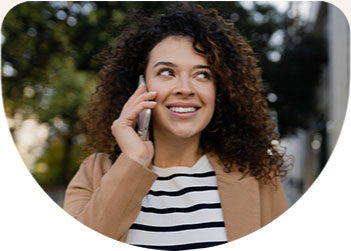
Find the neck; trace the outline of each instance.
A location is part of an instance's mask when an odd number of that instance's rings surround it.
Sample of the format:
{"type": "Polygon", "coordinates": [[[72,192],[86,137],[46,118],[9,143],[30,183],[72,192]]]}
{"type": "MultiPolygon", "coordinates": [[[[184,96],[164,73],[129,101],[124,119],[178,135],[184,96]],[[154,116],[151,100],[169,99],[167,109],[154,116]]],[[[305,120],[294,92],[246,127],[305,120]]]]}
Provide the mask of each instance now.
{"type": "Polygon", "coordinates": [[[199,159],[203,154],[200,148],[200,134],[193,136],[189,138],[181,138],[173,137],[171,138],[161,134],[156,134],[158,135],[154,135],[154,140],[155,152],[153,164],[159,167],[184,166],[192,167],[199,159]]]}

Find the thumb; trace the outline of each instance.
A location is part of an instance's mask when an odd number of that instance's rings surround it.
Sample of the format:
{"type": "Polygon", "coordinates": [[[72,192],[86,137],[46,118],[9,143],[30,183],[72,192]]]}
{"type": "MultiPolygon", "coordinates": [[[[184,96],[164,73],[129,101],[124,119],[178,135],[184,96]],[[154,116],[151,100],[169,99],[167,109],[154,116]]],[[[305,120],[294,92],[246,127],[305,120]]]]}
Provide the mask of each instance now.
{"type": "Polygon", "coordinates": [[[152,148],[153,150],[153,143],[149,140],[144,142],[149,149],[152,148]]]}

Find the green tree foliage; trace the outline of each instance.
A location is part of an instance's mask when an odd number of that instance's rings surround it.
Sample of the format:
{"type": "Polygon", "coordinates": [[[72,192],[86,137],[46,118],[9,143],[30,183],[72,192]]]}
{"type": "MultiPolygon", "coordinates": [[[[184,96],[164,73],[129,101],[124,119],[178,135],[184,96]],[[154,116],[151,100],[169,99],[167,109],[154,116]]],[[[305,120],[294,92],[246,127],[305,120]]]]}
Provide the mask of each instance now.
{"type": "MultiPolygon", "coordinates": [[[[82,120],[85,114],[84,105],[98,82],[97,73],[100,66],[96,56],[102,49],[113,45],[115,38],[125,27],[134,23],[128,21],[134,7],[147,14],[161,13],[169,6],[177,4],[177,2],[25,2],[14,7],[6,16],[2,28],[2,34],[4,38],[2,45],[2,67],[12,68],[12,73],[2,74],[2,84],[6,114],[10,119],[19,113],[25,118],[34,118],[40,123],[47,123],[51,129],[43,156],[39,158],[33,172],[40,184],[67,184],[76,170],[81,156],[81,150],[85,132],[82,120]]],[[[264,77],[268,92],[274,92],[278,97],[278,102],[272,103],[272,108],[278,112],[281,132],[285,135],[300,127],[306,128],[304,120],[313,113],[313,96],[318,69],[325,58],[318,57],[317,52],[325,49],[314,46],[320,42],[315,39],[277,45],[270,43],[273,34],[279,30],[284,32],[288,17],[278,13],[273,6],[253,3],[251,11],[246,9],[238,2],[214,2],[195,2],[207,8],[216,8],[220,14],[235,21],[237,27],[254,48],[265,73],[264,77]],[[281,61],[275,62],[269,59],[269,53],[275,50],[281,52],[281,61]],[[300,63],[315,64],[315,70],[307,71],[308,66],[300,63]],[[309,59],[316,61],[305,61],[306,54],[309,59]],[[292,114],[300,114],[297,120],[292,114]],[[310,52],[309,48],[314,48],[315,52],[310,52]],[[298,99],[299,106],[295,106],[298,99]],[[308,106],[303,103],[309,101],[308,106]],[[300,91],[309,89],[305,92],[300,91]]]]}

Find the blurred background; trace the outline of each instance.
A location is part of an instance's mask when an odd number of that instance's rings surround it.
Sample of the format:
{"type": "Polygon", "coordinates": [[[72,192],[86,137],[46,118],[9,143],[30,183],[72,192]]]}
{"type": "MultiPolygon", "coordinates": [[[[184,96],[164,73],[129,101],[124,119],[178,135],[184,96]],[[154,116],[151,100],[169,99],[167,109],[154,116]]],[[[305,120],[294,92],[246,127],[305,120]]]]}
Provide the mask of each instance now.
{"type": "MultiPolygon", "coordinates": [[[[86,138],[84,125],[81,118],[85,116],[85,106],[98,81],[97,74],[101,65],[95,56],[103,49],[113,44],[115,36],[132,23],[124,21],[133,8],[137,8],[146,13],[162,13],[165,8],[178,2],[81,2],[25,2],[11,9],[4,19],[1,30],[1,76],[4,105],[10,131],[21,157],[36,180],[54,201],[62,206],[66,186],[77,170],[84,154],[82,148],[86,138]]],[[[309,187],[323,169],[335,145],[343,123],[349,91],[349,26],[343,13],[332,5],[325,2],[195,2],[207,8],[216,8],[223,17],[233,19],[241,33],[246,37],[256,53],[263,71],[264,85],[272,119],[277,123],[281,137],[281,143],[295,159],[294,167],[283,182],[290,206],[296,202],[309,187]]]]}

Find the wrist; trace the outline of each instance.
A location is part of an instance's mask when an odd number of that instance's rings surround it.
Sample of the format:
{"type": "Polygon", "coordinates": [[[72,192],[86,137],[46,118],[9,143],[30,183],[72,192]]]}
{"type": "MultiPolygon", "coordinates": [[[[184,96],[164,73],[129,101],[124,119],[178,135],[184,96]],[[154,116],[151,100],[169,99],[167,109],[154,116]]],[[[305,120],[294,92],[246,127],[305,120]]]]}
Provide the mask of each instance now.
{"type": "Polygon", "coordinates": [[[151,159],[147,157],[142,155],[132,154],[126,154],[127,157],[132,160],[145,167],[145,168],[149,168],[149,167],[151,163],[151,159]]]}

